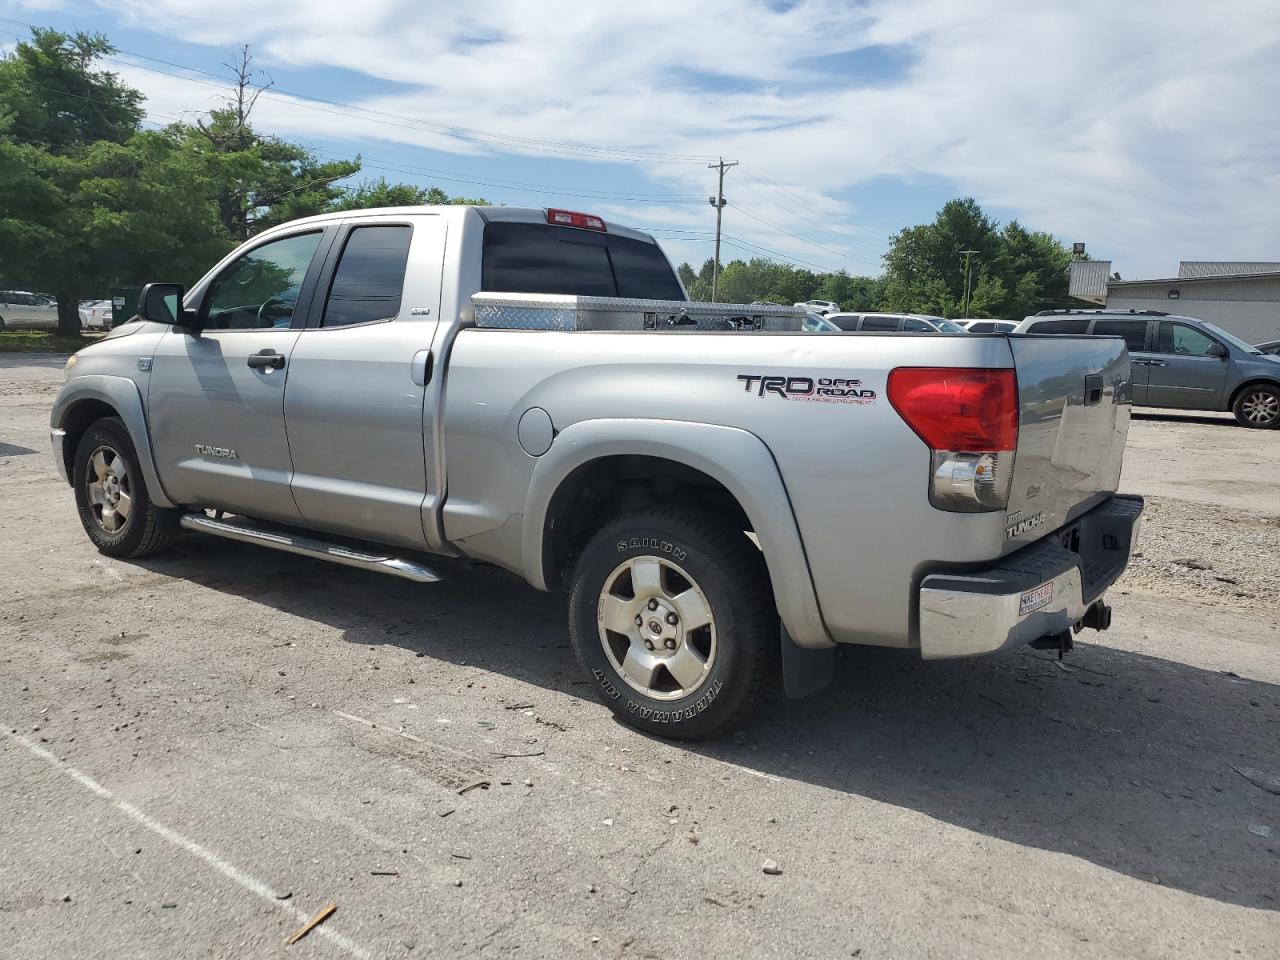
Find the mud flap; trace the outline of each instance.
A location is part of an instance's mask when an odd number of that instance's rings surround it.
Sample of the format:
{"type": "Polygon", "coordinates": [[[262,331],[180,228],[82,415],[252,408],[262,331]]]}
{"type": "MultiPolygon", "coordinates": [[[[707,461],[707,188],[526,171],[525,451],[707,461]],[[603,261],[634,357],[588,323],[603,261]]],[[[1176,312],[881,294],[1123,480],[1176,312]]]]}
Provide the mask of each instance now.
{"type": "Polygon", "coordinates": [[[784,625],[781,629],[781,653],[784,687],[787,696],[792,699],[801,699],[827,686],[833,677],[835,647],[813,649],[800,647],[791,639],[784,625]]]}

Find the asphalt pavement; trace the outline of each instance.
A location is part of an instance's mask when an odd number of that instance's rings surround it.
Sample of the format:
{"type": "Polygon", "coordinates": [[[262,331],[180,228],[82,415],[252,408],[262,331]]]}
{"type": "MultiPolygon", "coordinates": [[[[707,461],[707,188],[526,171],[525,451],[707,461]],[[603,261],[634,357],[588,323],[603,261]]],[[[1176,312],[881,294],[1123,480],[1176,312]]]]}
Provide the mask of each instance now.
{"type": "Polygon", "coordinates": [[[1087,638],[1063,664],[1040,650],[941,664],[890,651],[843,650],[832,686],[798,703],[774,692],[744,729],[713,743],[673,744],[626,729],[589,695],[568,649],[564,602],[493,568],[445,561],[442,584],[420,585],[191,534],[166,553],[138,562],[111,561],[92,550],[48,454],[47,415],[61,377],[61,358],[3,356],[0,375],[0,957],[603,957],[1274,958],[1280,954],[1280,794],[1280,607],[1275,585],[1280,547],[1280,434],[1242,430],[1216,417],[1135,419],[1124,487],[1156,494],[1133,571],[1112,590],[1114,629],[1087,638]],[[337,909],[293,946],[284,941],[330,904],[337,909]]]}

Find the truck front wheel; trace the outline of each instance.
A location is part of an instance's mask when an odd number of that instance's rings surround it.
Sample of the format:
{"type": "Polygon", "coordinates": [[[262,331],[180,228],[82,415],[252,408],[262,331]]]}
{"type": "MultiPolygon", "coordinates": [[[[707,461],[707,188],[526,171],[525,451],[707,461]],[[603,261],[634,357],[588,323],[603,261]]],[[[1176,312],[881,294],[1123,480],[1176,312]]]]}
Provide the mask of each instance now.
{"type": "Polygon", "coordinates": [[[590,539],[575,568],[569,606],[572,645],[598,696],[624,723],[677,740],[711,736],[737,724],[751,709],[777,662],[780,637],[762,553],[731,523],[706,513],[682,508],[658,507],[616,518],[590,539]]]}
{"type": "Polygon", "coordinates": [[[142,476],[136,451],[127,428],[119,418],[109,417],[93,423],[78,442],[73,467],[73,483],[79,515],[86,533],[100,552],[113,557],[139,557],[162,550],[177,533],[180,510],[158,508],[151,500],[142,476]]]}

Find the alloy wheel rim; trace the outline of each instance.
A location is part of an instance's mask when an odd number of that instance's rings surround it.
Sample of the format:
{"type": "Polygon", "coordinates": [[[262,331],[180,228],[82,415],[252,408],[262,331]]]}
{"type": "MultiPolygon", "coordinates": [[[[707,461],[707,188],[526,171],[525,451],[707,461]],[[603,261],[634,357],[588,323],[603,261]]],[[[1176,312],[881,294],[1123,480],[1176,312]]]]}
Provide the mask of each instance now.
{"type": "Polygon", "coordinates": [[[96,448],[89,458],[86,489],[90,512],[96,524],[105,532],[111,534],[119,533],[128,522],[132,508],[131,480],[127,461],[113,447],[103,445],[96,448]]]}
{"type": "Polygon", "coordinates": [[[1242,410],[1246,419],[1253,423],[1268,423],[1280,416],[1280,396],[1268,392],[1258,391],[1248,396],[1242,405],[1242,410]]]}
{"type": "Polygon", "coordinates": [[[654,700],[673,701],[689,696],[705,683],[715,663],[717,652],[716,623],[704,592],[683,568],[668,559],[652,556],[637,556],[617,565],[605,580],[598,599],[597,622],[603,652],[620,679],[634,690],[654,700]]]}

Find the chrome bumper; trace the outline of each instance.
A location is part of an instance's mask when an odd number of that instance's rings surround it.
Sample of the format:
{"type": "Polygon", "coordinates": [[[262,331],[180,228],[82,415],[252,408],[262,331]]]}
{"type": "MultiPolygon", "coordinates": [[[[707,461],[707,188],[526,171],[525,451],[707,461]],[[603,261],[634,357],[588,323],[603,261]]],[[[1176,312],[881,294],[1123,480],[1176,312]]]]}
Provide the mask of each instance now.
{"type": "Polygon", "coordinates": [[[68,473],[66,459],[64,455],[64,447],[66,432],[63,428],[51,428],[50,433],[53,455],[59,474],[66,484],[71,484],[72,480],[68,473]]]}
{"type": "Polygon", "coordinates": [[[982,570],[932,574],[923,578],[919,592],[919,632],[921,655],[926,659],[945,659],[993,653],[1073,628],[1125,569],[1137,537],[1143,505],[1141,497],[1115,496],[1054,533],[982,570]]]}

